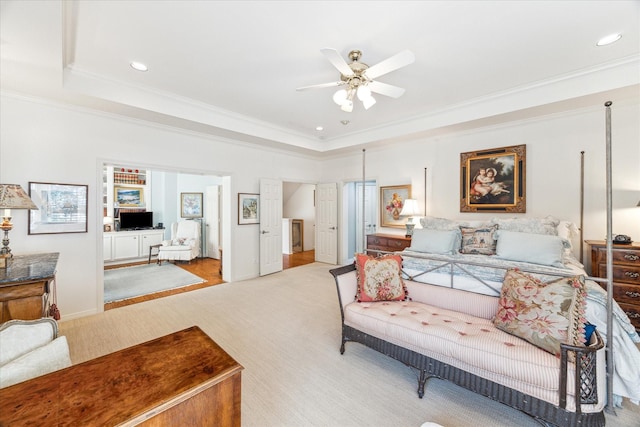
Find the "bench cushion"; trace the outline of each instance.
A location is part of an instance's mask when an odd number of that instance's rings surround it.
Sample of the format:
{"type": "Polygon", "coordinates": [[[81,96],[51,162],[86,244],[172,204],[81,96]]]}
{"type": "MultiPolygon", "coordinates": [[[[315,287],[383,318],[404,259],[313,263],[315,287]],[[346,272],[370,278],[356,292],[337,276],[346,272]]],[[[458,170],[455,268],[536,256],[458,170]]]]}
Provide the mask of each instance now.
{"type": "MultiPolygon", "coordinates": [[[[386,301],[384,302],[352,303],[345,306],[345,324],[368,334],[464,370],[471,373],[557,405],[560,367],[559,359],[521,339],[497,329],[489,320],[412,301],[386,301]]],[[[604,405],[601,398],[598,405],[583,405],[583,412],[593,412],[601,410],[604,405]]],[[[576,407],[572,397],[566,404],[569,411],[576,407]]],[[[569,381],[569,394],[573,394],[573,384],[569,381]]],[[[570,368],[569,379],[573,375],[570,368]]]]}

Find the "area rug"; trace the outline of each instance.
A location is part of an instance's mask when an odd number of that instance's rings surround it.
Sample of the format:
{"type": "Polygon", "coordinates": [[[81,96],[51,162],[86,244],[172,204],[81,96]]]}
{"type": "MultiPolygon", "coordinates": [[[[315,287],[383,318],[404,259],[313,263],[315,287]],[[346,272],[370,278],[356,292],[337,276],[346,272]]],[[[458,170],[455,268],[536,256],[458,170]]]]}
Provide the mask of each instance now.
{"type": "Polygon", "coordinates": [[[104,273],[104,303],[112,302],[134,297],[145,295],[167,290],[205,282],[205,280],[185,270],[170,263],[159,264],[150,264],[107,270],[104,273]]]}

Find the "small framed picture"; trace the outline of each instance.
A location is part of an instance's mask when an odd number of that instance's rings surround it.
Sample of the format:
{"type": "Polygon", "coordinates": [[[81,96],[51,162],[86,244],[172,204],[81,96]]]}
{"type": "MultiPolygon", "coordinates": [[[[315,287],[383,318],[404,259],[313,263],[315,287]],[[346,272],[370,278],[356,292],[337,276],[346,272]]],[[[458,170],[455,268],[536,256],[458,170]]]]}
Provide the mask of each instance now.
{"type": "Polygon", "coordinates": [[[181,218],[203,218],[203,193],[181,193],[181,218]]]}
{"type": "Polygon", "coordinates": [[[114,186],[114,199],[117,206],[122,207],[139,207],[144,206],[144,188],[140,187],[130,187],[114,186]]]}
{"type": "Polygon", "coordinates": [[[87,208],[88,185],[81,185],[35,182],[29,182],[29,195],[39,210],[30,210],[28,220],[28,235],[43,234],[70,233],[84,233],[88,232],[87,215],[87,208]]]}
{"type": "Polygon", "coordinates": [[[238,225],[255,224],[259,223],[259,194],[239,193],[238,196],[238,225]]]}
{"type": "Polygon", "coordinates": [[[411,185],[400,185],[396,186],[380,187],[380,210],[381,226],[384,227],[405,228],[406,218],[401,218],[400,214],[404,205],[404,201],[411,197],[411,185]]]}

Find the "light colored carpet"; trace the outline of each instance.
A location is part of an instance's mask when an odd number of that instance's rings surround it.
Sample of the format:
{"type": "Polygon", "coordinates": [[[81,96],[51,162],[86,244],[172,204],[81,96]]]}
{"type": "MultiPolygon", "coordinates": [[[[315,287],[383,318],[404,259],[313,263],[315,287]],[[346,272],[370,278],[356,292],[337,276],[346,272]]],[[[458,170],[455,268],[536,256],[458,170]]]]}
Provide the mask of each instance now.
{"type": "MultiPolygon", "coordinates": [[[[97,315],[61,322],[60,331],[68,339],[73,363],[78,363],[197,324],[245,368],[242,374],[242,426],[321,426],[325,427],[340,426],[419,426],[427,420],[448,427],[475,426],[540,426],[533,419],[513,409],[441,380],[432,379],[427,382],[424,399],[418,399],[416,374],[403,364],[356,343],[347,343],[345,355],[340,355],[340,315],[334,281],[328,271],[332,266],[315,263],[257,279],[224,284],[107,311],[97,315]]],[[[606,414],[608,427],[638,427],[640,408],[626,401],[616,415],[606,414]]]]}
{"type": "Polygon", "coordinates": [[[107,270],[104,273],[104,302],[111,302],[154,293],[195,284],[203,283],[205,280],[185,270],[167,262],[161,265],[155,263],[107,270]]]}

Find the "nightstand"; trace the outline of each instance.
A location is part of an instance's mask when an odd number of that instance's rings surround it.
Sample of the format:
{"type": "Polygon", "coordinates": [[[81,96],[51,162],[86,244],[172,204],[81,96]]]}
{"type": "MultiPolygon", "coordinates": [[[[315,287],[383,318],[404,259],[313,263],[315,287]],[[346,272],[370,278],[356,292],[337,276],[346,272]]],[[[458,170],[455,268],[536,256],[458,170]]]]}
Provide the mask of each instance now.
{"type": "MultiPolygon", "coordinates": [[[[390,252],[401,251],[407,248],[411,245],[411,237],[406,237],[402,235],[380,234],[369,234],[367,237],[367,254],[370,250],[375,251],[383,251],[390,252]]],[[[372,254],[376,254],[378,252],[372,252],[372,254]]]]}
{"type": "MultiPolygon", "coordinates": [[[[613,297],[629,317],[636,330],[640,330],[640,243],[635,242],[629,245],[613,245],[612,249],[613,289],[613,297]]],[[[591,275],[595,277],[606,277],[606,245],[605,241],[599,241],[587,240],[586,242],[591,248],[591,275]]],[[[603,287],[605,283],[600,283],[603,287]]]]}

